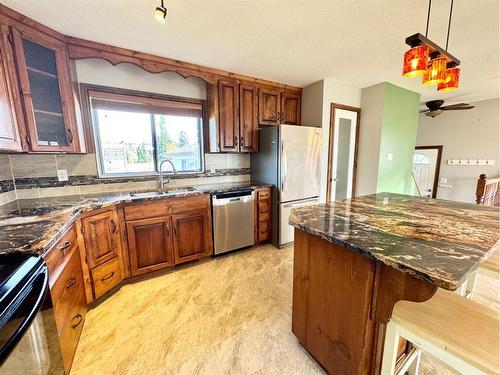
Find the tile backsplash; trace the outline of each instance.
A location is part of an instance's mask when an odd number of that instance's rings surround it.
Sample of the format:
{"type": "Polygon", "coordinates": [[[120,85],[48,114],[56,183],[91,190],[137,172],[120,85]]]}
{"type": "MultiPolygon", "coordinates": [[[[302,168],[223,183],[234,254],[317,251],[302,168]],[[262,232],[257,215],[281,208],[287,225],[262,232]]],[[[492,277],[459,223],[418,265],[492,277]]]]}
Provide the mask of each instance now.
{"type": "MultiPolygon", "coordinates": [[[[101,193],[105,192],[150,189],[158,189],[158,182],[156,177],[118,178],[98,178],[97,166],[95,154],[77,155],[52,155],[0,154],[0,204],[16,199],[65,195],[101,193]],[[59,182],[57,178],[57,169],[67,169],[69,180],[65,182],[59,182]]],[[[184,175],[170,176],[170,186],[188,186],[204,184],[245,181],[250,179],[250,159],[249,154],[205,154],[205,173],[192,175],[184,175]],[[215,173],[210,173],[211,169],[215,169],[215,173]]]]}

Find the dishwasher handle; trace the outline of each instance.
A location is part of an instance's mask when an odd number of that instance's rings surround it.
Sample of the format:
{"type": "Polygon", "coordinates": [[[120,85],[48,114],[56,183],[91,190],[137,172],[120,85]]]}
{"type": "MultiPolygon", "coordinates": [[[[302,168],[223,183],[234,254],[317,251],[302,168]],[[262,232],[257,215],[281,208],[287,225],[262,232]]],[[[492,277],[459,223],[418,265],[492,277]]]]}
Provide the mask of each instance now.
{"type": "Polygon", "coordinates": [[[251,190],[248,191],[240,192],[223,193],[214,195],[212,198],[214,206],[222,206],[241,203],[246,203],[254,201],[254,192],[251,190]]]}

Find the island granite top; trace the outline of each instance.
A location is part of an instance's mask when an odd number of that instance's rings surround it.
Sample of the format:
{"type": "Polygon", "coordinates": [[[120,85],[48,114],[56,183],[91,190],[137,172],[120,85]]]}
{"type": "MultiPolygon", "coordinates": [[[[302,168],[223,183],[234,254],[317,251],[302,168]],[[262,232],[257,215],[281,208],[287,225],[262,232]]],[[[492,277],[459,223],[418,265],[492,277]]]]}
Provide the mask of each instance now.
{"type": "Polygon", "coordinates": [[[380,193],[346,200],[303,207],[292,210],[289,221],[292,226],[336,244],[344,247],[430,282],[444,289],[455,290],[499,245],[499,209],[494,207],[386,193],[380,193]]]}
{"type": "Polygon", "coordinates": [[[135,202],[195,195],[207,193],[216,193],[238,189],[266,187],[271,185],[251,182],[238,182],[195,186],[190,190],[185,190],[181,187],[170,190],[163,194],[145,191],[107,193],[92,195],[79,195],[32,199],[19,199],[0,206],[0,256],[14,253],[37,254],[42,254],[52,246],[75,221],[81,213],[122,203],[135,202]]]}

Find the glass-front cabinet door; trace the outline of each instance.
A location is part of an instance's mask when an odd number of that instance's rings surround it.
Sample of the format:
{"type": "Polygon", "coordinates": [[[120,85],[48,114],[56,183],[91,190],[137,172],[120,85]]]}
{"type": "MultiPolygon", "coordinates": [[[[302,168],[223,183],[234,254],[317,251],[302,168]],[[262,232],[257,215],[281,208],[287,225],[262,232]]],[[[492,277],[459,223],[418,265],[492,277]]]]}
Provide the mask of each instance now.
{"type": "Polygon", "coordinates": [[[63,42],[56,40],[43,40],[16,30],[12,30],[13,40],[23,102],[26,114],[27,125],[30,147],[31,151],[62,151],[73,152],[78,151],[76,139],[77,135],[76,120],[72,96],[67,53],[63,42]]]}

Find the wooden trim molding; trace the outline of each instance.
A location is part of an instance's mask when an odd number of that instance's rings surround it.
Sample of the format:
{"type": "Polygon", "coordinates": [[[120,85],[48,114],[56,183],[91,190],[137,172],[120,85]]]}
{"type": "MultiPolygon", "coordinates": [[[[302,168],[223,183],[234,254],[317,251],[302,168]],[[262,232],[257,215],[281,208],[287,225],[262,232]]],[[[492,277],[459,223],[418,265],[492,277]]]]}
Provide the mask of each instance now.
{"type": "Polygon", "coordinates": [[[154,55],[114,46],[73,37],[66,37],[66,42],[70,58],[77,59],[97,58],[104,59],[114,65],[122,63],[128,63],[136,65],[151,73],[158,73],[170,71],[175,72],[185,78],[194,76],[199,78],[210,84],[215,84],[219,79],[234,80],[238,82],[249,82],[264,86],[272,87],[295,92],[301,92],[301,88],[276,82],[260,79],[226,71],[173,59],[154,55]]]}
{"type": "Polygon", "coordinates": [[[434,176],[433,187],[432,198],[436,198],[440,171],[441,162],[442,156],[442,152],[443,146],[441,145],[434,145],[432,146],[417,146],[416,145],[415,150],[429,149],[437,149],[438,151],[436,163],[435,175],[434,176]]]}
{"type": "Polygon", "coordinates": [[[354,155],[353,168],[352,191],[352,197],[356,196],[355,195],[356,180],[357,168],[357,163],[359,144],[359,132],[360,128],[361,108],[355,107],[334,103],[331,102],[328,146],[327,180],[326,203],[330,200],[331,191],[332,187],[332,177],[331,172],[333,160],[333,149],[335,122],[334,124],[335,116],[335,110],[338,109],[350,111],[357,113],[356,129],[355,144],[354,155]]]}

